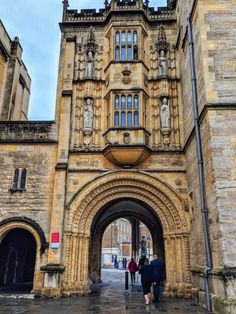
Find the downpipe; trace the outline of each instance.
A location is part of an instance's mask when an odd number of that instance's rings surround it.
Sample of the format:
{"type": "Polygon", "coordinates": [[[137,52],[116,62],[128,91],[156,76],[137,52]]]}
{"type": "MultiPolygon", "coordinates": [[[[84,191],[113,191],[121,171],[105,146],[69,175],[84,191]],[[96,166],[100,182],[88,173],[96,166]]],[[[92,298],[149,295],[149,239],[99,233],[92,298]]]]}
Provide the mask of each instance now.
{"type": "Polygon", "coordinates": [[[189,47],[190,65],[191,74],[192,90],[193,99],[194,119],[195,135],[197,155],[198,167],[198,172],[200,188],[201,209],[203,230],[205,247],[206,262],[206,266],[204,270],[204,277],[205,299],[206,307],[209,312],[212,312],[212,307],[210,291],[209,284],[209,272],[213,269],[212,258],[210,243],[208,221],[208,212],[206,204],[206,192],[205,188],[204,167],[201,138],[199,122],[198,97],[197,91],[196,76],[195,64],[194,57],[194,45],[192,31],[191,18],[192,17],[188,16],[187,21],[187,30],[189,47]]]}

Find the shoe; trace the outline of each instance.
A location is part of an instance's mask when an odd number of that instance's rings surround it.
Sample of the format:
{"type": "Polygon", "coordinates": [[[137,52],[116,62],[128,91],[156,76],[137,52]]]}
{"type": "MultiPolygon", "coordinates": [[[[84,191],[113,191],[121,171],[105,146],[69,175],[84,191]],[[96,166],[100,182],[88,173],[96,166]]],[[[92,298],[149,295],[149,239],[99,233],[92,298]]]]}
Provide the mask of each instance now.
{"type": "Polygon", "coordinates": [[[146,301],[145,304],[148,305],[151,303],[148,301],[146,301]]]}

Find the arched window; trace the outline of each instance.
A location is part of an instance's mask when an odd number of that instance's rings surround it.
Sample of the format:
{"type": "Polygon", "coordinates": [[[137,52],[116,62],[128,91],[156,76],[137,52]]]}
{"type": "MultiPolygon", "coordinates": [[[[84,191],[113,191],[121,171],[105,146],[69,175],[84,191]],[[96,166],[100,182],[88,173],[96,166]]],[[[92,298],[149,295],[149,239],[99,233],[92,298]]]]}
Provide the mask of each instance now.
{"type": "Polygon", "coordinates": [[[120,45],[120,32],[116,32],[116,41],[115,39],[116,45],[120,45]]]}
{"type": "Polygon", "coordinates": [[[133,41],[134,45],[138,45],[138,36],[137,31],[134,31],[133,36],[134,40],[133,41]]]}
{"type": "Polygon", "coordinates": [[[120,47],[118,46],[117,45],[116,50],[115,54],[117,55],[115,55],[116,61],[120,61],[120,47]]]}
{"type": "Polygon", "coordinates": [[[14,170],[13,183],[12,181],[12,186],[10,190],[13,191],[23,191],[25,190],[26,182],[27,173],[27,169],[23,168],[24,169],[17,168],[14,170]]]}
{"type": "Polygon", "coordinates": [[[127,108],[128,110],[132,110],[132,95],[128,95],[127,102],[127,108]]]}
{"type": "Polygon", "coordinates": [[[114,121],[114,125],[115,127],[119,127],[119,112],[115,112],[114,121]]]}
{"type": "Polygon", "coordinates": [[[130,94],[125,94],[121,95],[115,95],[114,102],[114,127],[126,127],[130,128],[135,127],[139,127],[139,95],[137,94],[134,95],[130,94]]]}
{"type": "Polygon", "coordinates": [[[139,106],[138,101],[138,97],[136,94],[134,97],[134,109],[137,110],[138,110],[139,106]]]}
{"type": "Polygon", "coordinates": [[[21,173],[20,189],[21,190],[25,190],[26,182],[27,170],[24,168],[21,173]]]}
{"type": "Polygon", "coordinates": [[[122,110],[126,110],[126,96],[122,95],[121,100],[121,108],[122,110]]]}
{"type": "Polygon", "coordinates": [[[121,115],[121,125],[122,127],[126,127],[126,112],[122,112],[121,115]]]}
{"type": "Polygon", "coordinates": [[[132,47],[130,46],[128,46],[127,51],[127,59],[128,61],[132,61],[132,47]]]}
{"type": "Polygon", "coordinates": [[[14,172],[14,176],[13,180],[12,189],[15,190],[18,188],[19,176],[19,170],[17,167],[14,172]]]}
{"type": "Polygon", "coordinates": [[[129,31],[128,30],[127,37],[127,42],[130,46],[132,43],[132,33],[129,31]]]}
{"type": "Polygon", "coordinates": [[[122,45],[126,45],[126,32],[123,31],[121,35],[121,43],[122,45]]]}
{"type": "Polygon", "coordinates": [[[132,127],[132,112],[131,113],[129,110],[128,115],[127,121],[128,127],[132,127]]]}
{"type": "Polygon", "coordinates": [[[116,96],[115,99],[115,104],[114,108],[115,110],[119,110],[119,96],[116,96]]]}
{"type": "Polygon", "coordinates": [[[135,112],[134,115],[134,127],[138,127],[139,125],[139,116],[138,112],[135,112]]]}
{"type": "Polygon", "coordinates": [[[115,34],[115,60],[118,61],[127,61],[138,60],[138,35],[137,31],[125,31],[119,32],[118,30],[115,34]]]}
{"type": "Polygon", "coordinates": [[[121,60],[124,61],[126,60],[126,48],[127,47],[123,46],[122,46],[121,50],[122,48],[121,53],[121,60]]]}

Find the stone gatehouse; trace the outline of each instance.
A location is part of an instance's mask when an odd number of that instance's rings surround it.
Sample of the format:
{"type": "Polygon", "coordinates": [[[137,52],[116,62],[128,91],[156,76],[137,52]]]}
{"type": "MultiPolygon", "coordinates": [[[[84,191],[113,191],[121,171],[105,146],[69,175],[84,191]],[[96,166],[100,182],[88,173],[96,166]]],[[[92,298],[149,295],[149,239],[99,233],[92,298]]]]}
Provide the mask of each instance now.
{"type": "MultiPolygon", "coordinates": [[[[62,33],[56,106],[55,121],[23,121],[22,117],[15,121],[9,116],[1,115],[0,130],[0,287],[22,283],[32,283],[32,292],[48,297],[77,295],[89,293],[89,279],[100,278],[101,246],[102,236],[107,226],[116,219],[127,217],[141,221],[148,227],[152,236],[154,253],[158,253],[166,263],[166,276],[165,295],[176,297],[190,297],[196,295],[204,302],[204,276],[207,275],[214,310],[219,313],[234,313],[236,286],[235,274],[236,264],[236,166],[236,97],[235,0],[187,0],[169,0],[167,7],[155,9],[149,6],[149,1],[105,1],[105,7],[99,10],[72,10],[64,0],[63,17],[60,27],[62,33]],[[196,145],[196,126],[194,120],[192,85],[196,82],[199,114],[197,124],[200,128],[204,167],[204,189],[199,181],[196,145]],[[206,222],[209,238],[211,265],[207,265],[201,209],[201,192],[206,196],[207,218],[206,222]],[[192,27],[196,81],[191,76],[190,49],[192,42],[188,41],[187,24],[188,16],[192,27]]],[[[0,53],[6,52],[0,44],[0,53]]]]}

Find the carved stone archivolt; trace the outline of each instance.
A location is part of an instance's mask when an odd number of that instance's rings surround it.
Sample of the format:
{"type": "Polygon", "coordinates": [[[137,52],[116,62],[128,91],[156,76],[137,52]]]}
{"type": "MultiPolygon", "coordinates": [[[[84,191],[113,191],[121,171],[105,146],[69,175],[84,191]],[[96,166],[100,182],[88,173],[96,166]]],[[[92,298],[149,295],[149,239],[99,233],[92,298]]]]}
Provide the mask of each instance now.
{"type": "Polygon", "coordinates": [[[66,264],[65,285],[65,295],[88,293],[88,260],[90,236],[91,225],[97,213],[108,204],[123,199],[132,199],[144,203],[148,207],[153,209],[156,213],[162,225],[165,240],[166,262],[172,269],[177,269],[175,274],[167,273],[168,288],[165,294],[176,296],[187,295],[190,275],[189,264],[189,218],[184,209],[184,205],[179,196],[171,187],[155,177],[145,173],[139,173],[135,171],[116,171],[99,177],[87,185],[76,194],[70,202],[67,207],[65,226],[66,230],[65,247],[65,254],[64,259],[66,264]],[[180,256],[185,256],[184,260],[180,256]],[[77,268],[82,270],[77,272],[77,268]],[[177,286],[177,290],[172,289],[177,286]],[[175,251],[178,250],[178,255],[175,251]]]}

